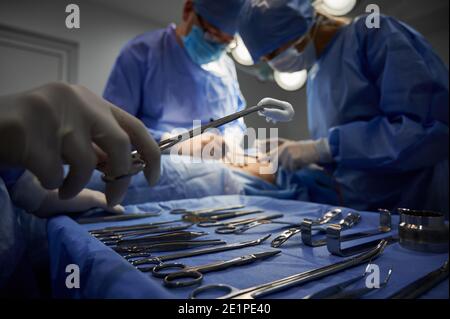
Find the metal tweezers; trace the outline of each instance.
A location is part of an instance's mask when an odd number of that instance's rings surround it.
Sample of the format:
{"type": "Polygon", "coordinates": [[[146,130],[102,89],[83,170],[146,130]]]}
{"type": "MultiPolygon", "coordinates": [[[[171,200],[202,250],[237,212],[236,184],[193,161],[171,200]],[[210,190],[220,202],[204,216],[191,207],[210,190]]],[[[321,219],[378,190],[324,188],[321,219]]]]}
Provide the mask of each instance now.
{"type": "Polygon", "coordinates": [[[76,219],[76,222],[80,224],[89,224],[96,223],[111,222],[126,221],[130,220],[141,219],[151,217],[155,217],[160,216],[160,213],[134,213],[130,214],[125,214],[109,216],[95,217],[84,217],[76,219]]]}
{"type": "Polygon", "coordinates": [[[187,240],[191,240],[208,234],[205,232],[200,232],[178,231],[173,232],[165,233],[157,235],[145,236],[134,238],[121,237],[113,238],[109,237],[103,238],[97,238],[101,241],[106,245],[133,245],[144,244],[148,243],[180,241],[187,240]]]}
{"type": "Polygon", "coordinates": [[[124,245],[120,244],[113,248],[116,252],[121,253],[140,253],[144,252],[146,253],[157,252],[174,251],[181,250],[198,247],[216,245],[221,245],[226,244],[226,242],[218,239],[213,240],[183,241],[179,241],[169,242],[144,244],[124,245]]]}
{"type": "Polygon", "coordinates": [[[117,226],[107,227],[99,229],[95,229],[90,231],[91,235],[98,236],[96,235],[100,236],[104,234],[112,234],[126,232],[134,231],[151,229],[158,228],[162,225],[165,225],[179,222],[179,220],[174,220],[170,221],[162,222],[150,223],[146,223],[128,226],[117,226]]]}
{"type": "Polygon", "coordinates": [[[418,298],[436,286],[444,280],[449,277],[449,264],[448,259],[443,266],[436,270],[413,282],[392,295],[387,299],[416,299],[418,298]]]}
{"type": "Polygon", "coordinates": [[[305,297],[302,299],[359,299],[365,295],[378,290],[386,287],[392,274],[392,269],[390,269],[386,278],[383,283],[382,282],[378,288],[373,288],[365,287],[357,289],[350,290],[346,290],[346,288],[364,279],[368,273],[368,270],[371,265],[370,263],[366,268],[364,274],[358,276],[333,286],[331,286],[320,291],[305,297]]]}
{"type": "Polygon", "coordinates": [[[185,230],[189,228],[194,224],[191,223],[189,224],[171,225],[167,227],[160,227],[129,232],[123,233],[112,233],[94,234],[93,236],[102,241],[105,240],[119,240],[131,237],[143,236],[145,235],[163,233],[185,230]]]}

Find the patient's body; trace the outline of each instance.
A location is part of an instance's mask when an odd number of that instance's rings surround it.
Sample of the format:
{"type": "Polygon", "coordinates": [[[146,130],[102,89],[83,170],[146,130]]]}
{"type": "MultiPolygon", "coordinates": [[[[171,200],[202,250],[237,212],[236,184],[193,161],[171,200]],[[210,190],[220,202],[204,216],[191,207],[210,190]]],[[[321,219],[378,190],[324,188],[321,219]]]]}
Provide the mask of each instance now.
{"type": "MultiPolygon", "coordinates": [[[[197,198],[220,195],[239,195],[266,196],[283,199],[296,199],[306,201],[310,200],[307,187],[305,187],[303,170],[291,173],[280,169],[276,172],[269,169],[266,162],[261,161],[249,160],[245,163],[232,163],[225,161],[193,161],[191,157],[163,155],[161,159],[161,177],[157,185],[150,188],[142,172],[133,177],[126,196],[123,205],[132,205],[149,202],[161,202],[180,199],[197,198]],[[265,170],[270,172],[265,174],[265,170]]],[[[87,188],[102,191],[105,185],[101,179],[101,173],[96,171],[87,188]]]]}
{"type": "Polygon", "coordinates": [[[270,163],[258,160],[258,158],[248,157],[244,157],[244,164],[234,163],[225,163],[230,169],[240,171],[249,175],[257,177],[271,184],[275,184],[276,180],[276,173],[271,173],[277,170],[272,169],[273,165],[270,163]]]}

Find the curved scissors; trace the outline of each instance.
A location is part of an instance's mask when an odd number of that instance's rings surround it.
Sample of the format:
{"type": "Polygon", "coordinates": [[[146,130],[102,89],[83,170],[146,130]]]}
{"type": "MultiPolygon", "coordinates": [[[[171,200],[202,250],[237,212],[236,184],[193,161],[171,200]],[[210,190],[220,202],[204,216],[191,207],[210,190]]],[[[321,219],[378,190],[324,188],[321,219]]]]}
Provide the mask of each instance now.
{"type": "Polygon", "coordinates": [[[221,261],[199,266],[189,267],[180,263],[168,263],[155,266],[152,270],[153,276],[164,279],[164,285],[171,288],[185,287],[195,285],[202,282],[204,273],[223,270],[227,269],[231,267],[243,265],[255,262],[259,260],[274,256],[280,253],[282,251],[278,250],[274,251],[252,254],[225,261],[221,261]],[[168,270],[176,270],[174,271],[166,271],[168,270]]]}

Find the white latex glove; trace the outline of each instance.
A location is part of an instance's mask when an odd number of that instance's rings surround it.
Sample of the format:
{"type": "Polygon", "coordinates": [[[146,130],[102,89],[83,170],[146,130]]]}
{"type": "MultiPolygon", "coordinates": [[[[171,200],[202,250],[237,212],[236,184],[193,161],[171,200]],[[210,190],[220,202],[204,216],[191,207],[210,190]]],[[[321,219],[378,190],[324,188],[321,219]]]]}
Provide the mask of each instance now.
{"type": "Polygon", "coordinates": [[[270,98],[265,98],[259,102],[256,106],[267,106],[268,108],[258,112],[259,115],[265,117],[267,122],[271,122],[275,124],[279,122],[288,122],[292,120],[295,116],[295,112],[291,104],[287,102],[274,99],[270,98]],[[273,109],[273,107],[280,107],[283,109],[273,109]]]}
{"type": "MultiPolygon", "coordinates": [[[[14,95],[0,97],[0,163],[24,167],[34,173],[46,189],[59,189],[59,198],[64,199],[74,198],[88,182],[98,162],[97,154],[94,150],[94,143],[105,153],[107,160],[105,172],[110,176],[121,176],[129,173],[131,162],[131,144],[135,147],[147,163],[145,175],[152,186],[158,181],[160,172],[160,153],[158,145],[150,136],[142,122],[94,94],[84,87],[57,83],[51,83],[33,90],[14,95]],[[64,180],[63,162],[70,164],[70,172],[64,180]]],[[[109,205],[114,206],[123,200],[130,178],[106,184],[106,198],[109,205]]]]}
{"type": "Polygon", "coordinates": [[[11,191],[11,197],[15,205],[22,208],[26,211],[40,217],[45,218],[60,214],[68,213],[81,212],[95,208],[100,208],[110,213],[116,214],[120,214],[124,213],[124,208],[119,205],[112,208],[108,207],[104,193],[87,189],[83,189],[78,195],[71,199],[65,200],[60,199],[56,190],[47,190],[42,187],[40,183],[34,175],[28,171],[27,170],[18,180],[11,191]]]}
{"type": "Polygon", "coordinates": [[[315,141],[311,140],[303,141],[289,141],[285,142],[277,149],[272,150],[269,155],[271,161],[276,163],[276,156],[278,156],[278,161],[280,165],[289,171],[294,171],[305,167],[311,164],[323,163],[321,164],[329,163],[333,161],[328,141],[327,139],[322,139],[315,141]]]}

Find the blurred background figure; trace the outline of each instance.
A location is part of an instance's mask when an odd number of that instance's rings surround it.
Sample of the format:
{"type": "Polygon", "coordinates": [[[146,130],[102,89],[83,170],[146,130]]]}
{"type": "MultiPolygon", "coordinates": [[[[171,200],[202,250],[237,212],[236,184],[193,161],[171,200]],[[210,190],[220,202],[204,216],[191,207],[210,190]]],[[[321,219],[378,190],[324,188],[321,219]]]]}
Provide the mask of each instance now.
{"type": "MultiPolygon", "coordinates": [[[[145,33],[130,41],[122,50],[113,68],[104,92],[104,98],[141,119],[149,129],[154,138],[158,140],[170,137],[173,129],[193,129],[193,120],[201,120],[203,124],[245,108],[245,102],[240,90],[233,61],[226,53],[227,49],[232,43],[237,30],[238,15],[245,0],[186,0],[182,12],[182,22],[177,26],[171,23],[167,28],[145,33]]],[[[244,132],[245,126],[242,120],[231,124],[222,129],[234,130],[236,135],[244,132]]],[[[203,147],[203,143],[194,143],[187,141],[191,145],[203,147]]],[[[220,144],[223,139],[217,137],[220,144]]],[[[192,148],[190,153],[197,153],[192,148]]]]}
{"type": "MultiPolygon", "coordinates": [[[[279,156],[280,164],[289,171],[294,171],[312,164],[318,164],[325,167],[324,176],[330,177],[330,184],[319,180],[310,187],[310,192],[314,193],[332,185],[330,192],[338,192],[344,205],[358,209],[375,210],[380,207],[394,208],[401,207],[411,207],[448,212],[448,144],[449,140],[448,121],[448,69],[423,36],[407,25],[392,17],[380,16],[380,27],[370,28],[366,22],[368,18],[362,16],[352,21],[332,17],[316,11],[309,0],[282,0],[269,2],[260,0],[248,1],[241,15],[240,33],[254,61],[265,60],[275,71],[290,73],[308,70],[307,90],[308,122],[312,140],[285,141],[272,156],[279,156]]],[[[315,198],[321,202],[327,202],[327,198],[315,198]]]]}

